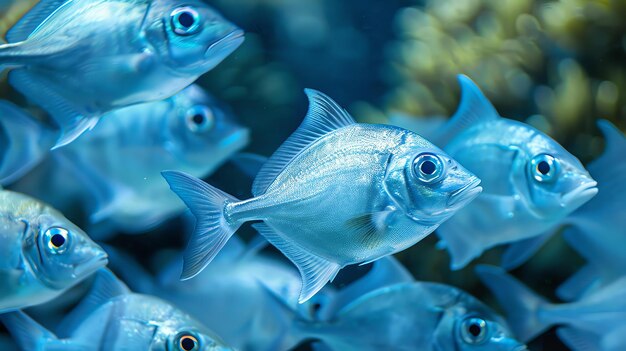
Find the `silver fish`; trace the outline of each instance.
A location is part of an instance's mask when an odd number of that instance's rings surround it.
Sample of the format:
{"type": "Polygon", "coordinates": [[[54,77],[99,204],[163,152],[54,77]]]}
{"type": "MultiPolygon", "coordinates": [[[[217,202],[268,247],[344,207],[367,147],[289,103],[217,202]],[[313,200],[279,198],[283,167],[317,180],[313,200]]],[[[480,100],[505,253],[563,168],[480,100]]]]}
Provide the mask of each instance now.
{"type": "Polygon", "coordinates": [[[0,313],[43,303],[51,300],[107,264],[107,254],[81,230],[64,217],[61,213],[34,199],[18,193],[2,190],[0,196],[0,282],[0,313]]]}
{"type": "Polygon", "coordinates": [[[191,317],[162,300],[150,296],[131,293],[113,274],[102,269],[98,274],[90,293],[66,318],[58,328],[58,336],[47,330],[23,312],[18,311],[0,315],[0,319],[11,333],[22,350],[36,351],[62,350],[101,351],[145,350],[156,351],[224,351],[233,349],[225,346],[219,338],[191,317]]]}
{"type": "Polygon", "coordinates": [[[597,193],[596,183],[577,158],[548,136],[526,124],[500,117],[495,109],[479,89],[468,77],[462,75],[458,77],[462,92],[462,99],[458,110],[449,123],[435,140],[453,158],[481,179],[484,190],[471,205],[461,210],[439,228],[437,234],[451,254],[451,269],[460,269],[487,249],[499,245],[539,236],[562,223],[569,214],[588,201],[597,193]]]}
{"type": "Polygon", "coordinates": [[[479,179],[459,165],[438,148],[415,133],[393,126],[357,124],[348,113],[327,96],[314,90],[306,90],[310,103],[308,114],[300,127],[265,164],[254,181],[252,192],[255,197],[242,202],[194,177],[181,172],[162,172],[171,188],[185,202],[197,219],[196,229],[186,251],[183,278],[188,279],[196,275],[207,265],[242,224],[252,220],[263,220],[254,227],[300,269],[303,283],[299,301],[304,302],[313,296],[346,265],[370,262],[405,249],[417,243],[480,193],[479,179]]]}
{"type": "Polygon", "coordinates": [[[484,350],[520,351],[528,350],[524,345],[515,339],[504,320],[481,302],[464,292],[451,286],[435,283],[416,282],[398,284],[376,290],[364,295],[347,306],[328,322],[314,323],[300,323],[299,327],[304,337],[319,339],[333,350],[337,351],[392,350],[396,351],[409,350],[431,351],[484,350]]]}
{"type": "Polygon", "coordinates": [[[55,147],[67,144],[87,130],[93,128],[103,114],[112,110],[138,103],[168,98],[187,86],[219,63],[243,42],[243,32],[201,1],[153,0],[42,0],[7,33],[8,44],[0,45],[0,65],[14,69],[9,73],[9,81],[18,90],[50,113],[61,129],[61,135],[55,147]]]}

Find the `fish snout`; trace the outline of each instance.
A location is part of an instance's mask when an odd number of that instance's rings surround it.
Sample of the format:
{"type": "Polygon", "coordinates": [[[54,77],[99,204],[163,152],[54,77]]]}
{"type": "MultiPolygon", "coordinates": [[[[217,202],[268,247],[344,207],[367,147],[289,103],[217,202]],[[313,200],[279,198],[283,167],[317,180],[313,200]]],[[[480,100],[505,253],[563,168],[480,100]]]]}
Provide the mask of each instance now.
{"type": "Polygon", "coordinates": [[[466,184],[466,185],[451,193],[448,199],[447,207],[451,209],[457,209],[465,206],[474,199],[481,193],[483,189],[480,185],[481,181],[479,178],[476,177],[466,184]]]}
{"type": "Polygon", "coordinates": [[[88,276],[94,273],[101,268],[104,268],[108,263],[108,257],[107,253],[103,250],[98,247],[87,250],[83,253],[83,259],[79,261],[76,265],[74,269],[74,275],[79,278],[83,278],[88,276]]]}
{"type": "Polygon", "coordinates": [[[240,29],[235,29],[230,32],[221,38],[210,45],[207,49],[205,53],[205,58],[218,57],[223,57],[227,56],[234,51],[243,43],[245,39],[244,35],[244,31],[240,29]]]}
{"type": "Polygon", "coordinates": [[[561,207],[569,207],[573,209],[579,207],[590,200],[598,193],[597,182],[589,177],[583,181],[577,186],[572,190],[562,195],[561,200],[561,207]]]}

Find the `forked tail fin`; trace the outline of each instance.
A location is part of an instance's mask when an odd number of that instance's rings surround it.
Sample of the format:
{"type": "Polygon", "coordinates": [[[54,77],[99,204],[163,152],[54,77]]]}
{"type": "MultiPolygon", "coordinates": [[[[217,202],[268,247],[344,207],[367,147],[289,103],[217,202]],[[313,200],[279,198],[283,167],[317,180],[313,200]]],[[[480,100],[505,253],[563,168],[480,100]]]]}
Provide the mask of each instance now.
{"type": "Polygon", "coordinates": [[[197,178],[182,172],[172,171],[165,171],[161,173],[172,189],[182,200],[196,218],[196,224],[192,235],[184,254],[184,264],[181,279],[186,280],[198,275],[214,258],[241,224],[230,225],[224,216],[224,207],[227,201],[235,202],[239,200],[229,195],[197,178]]]}

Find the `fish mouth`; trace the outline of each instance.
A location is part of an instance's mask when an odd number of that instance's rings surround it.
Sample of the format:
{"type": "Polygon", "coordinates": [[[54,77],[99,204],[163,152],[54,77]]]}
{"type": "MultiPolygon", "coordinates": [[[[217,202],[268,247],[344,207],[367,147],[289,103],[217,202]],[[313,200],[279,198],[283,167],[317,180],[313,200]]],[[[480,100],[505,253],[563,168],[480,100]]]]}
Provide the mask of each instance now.
{"type": "Polygon", "coordinates": [[[249,141],[249,130],[246,128],[242,128],[242,129],[235,131],[219,142],[219,147],[223,149],[233,150],[236,151],[241,149],[247,145],[249,141]]]}
{"type": "Polygon", "coordinates": [[[228,55],[240,46],[244,41],[244,36],[245,32],[240,29],[236,29],[231,32],[212,44],[208,47],[205,53],[205,57],[209,57],[215,54],[220,51],[224,52],[228,55]]]}
{"type": "Polygon", "coordinates": [[[108,263],[108,255],[105,253],[101,253],[95,257],[90,260],[78,265],[74,270],[75,276],[80,277],[78,278],[83,278],[93,273],[99,269],[105,267],[108,263]]]}
{"type": "Polygon", "coordinates": [[[482,192],[483,188],[479,186],[481,180],[477,178],[472,181],[463,187],[451,193],[451,194],[447,202],[447,207],[452,207],[459,208],[465,205],[471,201],[475,198],[482,192]]]}
{"type": "Polygon", "coordinates": [[[585,183],[584,183],[577,188],[561,197],[561,204],[563,207],[568,206],[572,206],[578,207],[582,205],[588,201],[592,198],[598,193],[597,182],[595,181],[590,181],[585,183]]]}

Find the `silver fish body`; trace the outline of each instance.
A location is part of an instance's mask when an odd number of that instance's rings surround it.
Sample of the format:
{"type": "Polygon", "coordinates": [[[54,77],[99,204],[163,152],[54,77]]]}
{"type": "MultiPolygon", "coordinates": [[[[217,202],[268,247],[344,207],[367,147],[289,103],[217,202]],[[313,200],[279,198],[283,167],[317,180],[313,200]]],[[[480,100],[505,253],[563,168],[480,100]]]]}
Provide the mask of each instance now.
{"type": "Polygon", "coordinates": [[[184,278],[192,277],[205,267],[233,233],[246,221],[263,220],[254,227],[271,243],[282,251],[300,270],[303,280],[300,302],[304,302],[312,296],[345,265],[372,261],[407,248],[422,239],[480,192],[479,180],[436,147],[416,134],[396,127],[377,125],[356,124],[346,112],[327,96],[312,90],[306,90],[310,100],[309,112],[302,125],[283,145],[261,169],[253,186],[254,198],[241,201],[181,172],[163,172],[171,188],[186,202],[198,221],[185,258],[184,278]]]}
{"type": "Polygon", "coordinates": [[[70,313],[57,329],[59,334],[51,333],[21,311],[0,315],[0,319],[10,331],[22,349],[37,351],[56,349],[61,350],[81,350],[85,351],[98,350],[110,351],[133,350],[167,351],[178,350],[226,351],[231,350],[212,332],[192,318],[163,300],[150,296],[132,293],[107,270],[98,273],[90,294],[70,313]]]}
{"type": "Polygon", "coordinates": [[[471,205],[461,210],[438,229],[437,233],[451,254],[451,268],[461,269],[485,250],[494,246],[539,236],[565,220],[567,216],[594,196],[597,192],[596,183],[578,160],[551,138],[526,124],[500,117],[490,103],[469,78],[459,75],[463,95],[459,110],[438,139],[446,152],[481,179],[484,190],[471,205]]]}
{"type": "Polygon", "coordinates": [[[43,303],[51,300],[107,264],[106,253],[81,230],[64,217],[61,213],[34,199],[21,194],[2,190],[0,194],[0,254],[0,275],[2,283],[0,287],[0,313],[43,303]]]}
{"type": "Polygon", "coordinates": [[[182,212],[185,208],[176,198],[160,175],[161,170],[176,168],[201,178],[209,175],[248,143],[248,130],[237,124],[227,109],[197,86],[193,85],[168,99],[119,109],[106,115],[96,128],[65,148],[53,151],[72,165],[73,170],[61,169],[61,173],[74,170],[84,187],[82,197],[97,205],[90,207],[91,220],[96,223],[106,221],[114,228],[130,233],[146,231],[167,219],[182,212]]]}
{"type": "Polygon", "coordinates": [[[9,78],[12,85],[29,98],[46,109],[60,126],[62,134],[56,147],[69,143],[85,131],[93,127],[101,115],[114,109],[138,103],[168,98],[190,84],[201,75],[211,69],[238,47],[243,42],[243,32],[200,1],[148,0],[125,1],[119,0],[80,0],[64,1],[42,0],[6,36],[10,43],[0,47],[0,64],[13,68],[9,78]]]}
{"type": "Polygon", "coordinates": [[[319,339],[333,350],[422,350],[426,351],[469,350],[494,350],[519,351],[526,350],[525,346],[514,338],[503,319],[473,297],[453,287],[441,284],[420,282],[397,284],[376,290],[364,295],[344,308],[330,321],[324,323],[300,324],[303,335],[319,339]]]}

